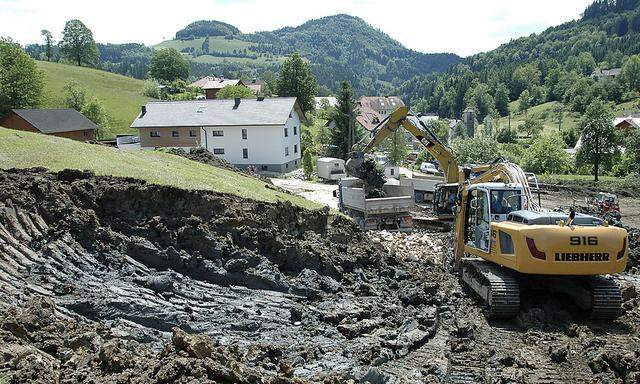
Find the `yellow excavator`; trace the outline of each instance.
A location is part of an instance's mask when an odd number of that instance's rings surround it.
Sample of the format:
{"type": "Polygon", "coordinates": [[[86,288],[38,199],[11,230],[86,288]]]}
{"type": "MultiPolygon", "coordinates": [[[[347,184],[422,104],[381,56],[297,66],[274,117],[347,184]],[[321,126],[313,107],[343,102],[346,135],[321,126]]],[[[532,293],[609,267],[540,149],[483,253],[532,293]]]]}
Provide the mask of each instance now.
{"type": "Polygon", "coordinates": [[[519,311],[521,290],[540,289],[572,298],[574,303],[593,318],[612,319],[621,314],[622,295],[616,282],[604,275],[620,273],[626,268],[629,250],[628,236],[625,229],[611,226],[601,219],[572,211],[568,213],[543,210],[535,200],[527,176],[518,165],[503,161],[471,167],[460,167],[451,152],[417,117],[409,115],[408,107],[400,107],[380,123],[372,140],[367,145],[357,144],[346,167],[351,173],[362,164],[365,152],[375,147],[390,134],[403,127],[417,138],[428,151],[433,154],[443,170],[448,184],[456,186],[455,207],[455,239],[453,265],[460,273],[463,281],[486,302],[488,316],[507,318],[515,316],[519,311]]]}

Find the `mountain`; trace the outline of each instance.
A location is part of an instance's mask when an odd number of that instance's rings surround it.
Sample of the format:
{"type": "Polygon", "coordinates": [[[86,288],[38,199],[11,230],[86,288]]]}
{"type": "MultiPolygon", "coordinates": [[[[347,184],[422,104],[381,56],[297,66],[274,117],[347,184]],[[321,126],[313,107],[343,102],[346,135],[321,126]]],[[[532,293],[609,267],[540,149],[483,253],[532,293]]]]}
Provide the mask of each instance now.
{"type": "Polygon", "coordinates": [[[177,32],[175,38],[178,39],[191,39],[210,36],[231,36],[240,34],[240,30],[234,26],[226,23],[214,20],[201,20],[192,23],[177,32]]]}
{"type": "Polygon", "coordinates": [[[395,84],[417,74],[443,71],[460,60],[457,55],[444,53],[426,54],[408,49],[381,31],[372,27],[362,19],[343,14],[308,21],[297,27],[288,27],[269,32],[262,32],[243,36],[245,39],[258,45],[254,48],[259,52],[267,52],[279,55],[287,55],[297,51],[310,61],[314,73],[320,83],[332,89],[337,89],[341,81],[346,80],[350,81],[356,90],[367,93],[381,92],[387,84],[395,84]]]}
{"type": "MultiPolygon", "coordinates": [[[[359,94],[385,94],[413,76],[420,74],[443,71],[462,60],[457,55],[445,53],[425,54],[408,49],[381,31],[376,29],[358,17],[341,14],[308,21],[297,27],[286,27],[274,31],[245,34],[232,33],[224,34],[192,33],[196,30],[189,27],[202,22],[193,23],[176,35],[185,36],[184,30],[190,29],[188,37],[162,42],[156,47],[173,47],[192,56],[192,73],[197,76],[214,73],[219,74],[227,73],[245,76],[261,75],[266,70],[277,71],[280,64],[288,55],[298,51],[310,64],[319,84],[323,86],[325,93],[338,88],[341,81],[348,80],[359,94]]],[[[228,24],[210,21],[210,23],[228,24]]]]}
{"type": "Polygon", "coordinates": [[[596,81],[591,76],[595,69],[619,68],[632,56],[640,53],[640,0],[598,0],[587,7],[580,19],[549,28],[541,33],[512,40],[491,51],[470,56],[440,75],[417,76],[406,82],[397,90],[415,109],[425,112],[437,112],[442,116],[459,117],[464,108],[471,106],[480,111],[480,118],[492,109],[498,109],[501,116],[509,112],[503,108],[506,102],[519,99],[523,91],[527,90],[534,105],[552,101],[562,102],[566,109],[581,113],[595,97],[618,103],[637,97],[624,81],[624,75],[613,81],[596,81]],[[508,99],[503,98],[506,91],[508,99]]]}

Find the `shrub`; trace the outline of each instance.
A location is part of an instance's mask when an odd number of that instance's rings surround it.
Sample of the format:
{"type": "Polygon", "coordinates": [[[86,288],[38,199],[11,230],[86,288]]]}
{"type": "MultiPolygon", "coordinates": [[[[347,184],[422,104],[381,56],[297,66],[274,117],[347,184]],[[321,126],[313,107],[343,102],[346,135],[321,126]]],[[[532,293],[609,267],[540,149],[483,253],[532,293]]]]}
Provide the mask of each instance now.
{"type": "Polygon", "coordinates": [[[565,147],[563,139],[556,133],[539,136],[526,151],[522,160],[522,165],[525,170],[536,173],[548,173],[561,174],[567,172],[571,167],[571,161],[569,155],[564,149],[565,147]]]}

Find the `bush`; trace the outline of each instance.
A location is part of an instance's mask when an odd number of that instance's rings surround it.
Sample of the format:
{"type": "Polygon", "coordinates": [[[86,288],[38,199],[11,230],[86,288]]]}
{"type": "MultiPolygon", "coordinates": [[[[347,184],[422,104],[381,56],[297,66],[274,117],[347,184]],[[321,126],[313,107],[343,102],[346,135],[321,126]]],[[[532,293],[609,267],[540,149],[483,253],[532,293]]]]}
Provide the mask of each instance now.
{"type": "Polygon", "coordinates": [[[494,139],[485,137],[478,137],[474,138],[465,139],[455,138],[452,144],[452,149],[459,164],[468,164],[472,163],[477,164],[490,162],[501,156],[499,145],[494,139]]]}
{"type": "Polygon", "coordinates": [[[517,132],[514,130],[507,127],[504,127],[498,131],[495,138],[497,142],[502,143],[517,143],[517,132]]]}
{"type": "Polygon", "coordinates": [[[567,146],[573,148],[576,144],[579,138],[579,133],[577,129],[573,128],[564,128],[560,133],[561,136],[563,140],[567,146]]]}
{"type": "Polygon", "coordinates": [[[145,96],[156,99],[161,99],[161,91],[159,85],[156,81],[152,80],[146,80],[144,84],[142,94],[145,96]]]}
{"type": "Polygon", "coordinates": [[[310,179],[313,173],[314,169],[313,162],[311,154],[311,151],[307,150],[305,152],[304,150],[303,161],[303,169],[305,177],[308,181],[310,179]]]}
{"type": "Polygon", "coordinates": [[[534,116],[531,115],[526,118],[524,123],[519,125],[518,129],[526,134],[531,137],[535,137],[541,133],[543,129],[543,125],[541,121],[534,116]]]}
{"type": "Polygon", "coordinates": [[[543,135],[534,140],[530,148],[526,151],[522,160],[522,165],[525,170],[536,173],[547,173],[560,174],[565,173],[571,169],[571,161],[569,155],[564,149],[565,147],[563,139],[556,132],[548,135],[543,135]]]}

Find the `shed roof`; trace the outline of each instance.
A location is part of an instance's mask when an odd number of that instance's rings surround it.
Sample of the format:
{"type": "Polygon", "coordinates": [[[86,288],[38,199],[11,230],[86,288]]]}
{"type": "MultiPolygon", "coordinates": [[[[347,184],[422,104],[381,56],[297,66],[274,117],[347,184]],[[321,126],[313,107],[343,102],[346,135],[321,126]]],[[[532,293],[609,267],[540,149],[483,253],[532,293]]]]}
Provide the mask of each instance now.
{"type": "Polygon", "coordinates": [[[213,99],[189,101],[166,101],[150,102],[146,104],[146,111],[144,115],[140,114],[132,123],[131,128],[157,127],[216,126],[245,126],[268,125],[284,125],[293,109],[297,112],[301,120],[305,121],[304,115],[297,102],[295,97],[282,97],[280,98],[265,98],[261,101],[254,99],[241,99],[239,105],[235,108],[235,100],[217,100],[213,99]]]}
{"type": "Polygon", "coordinates": [[[80,113],[73,109],[13,109],[12,111],[28,122],[42,133],[55,133],[98,129],[97,125],[80,113]]]}

